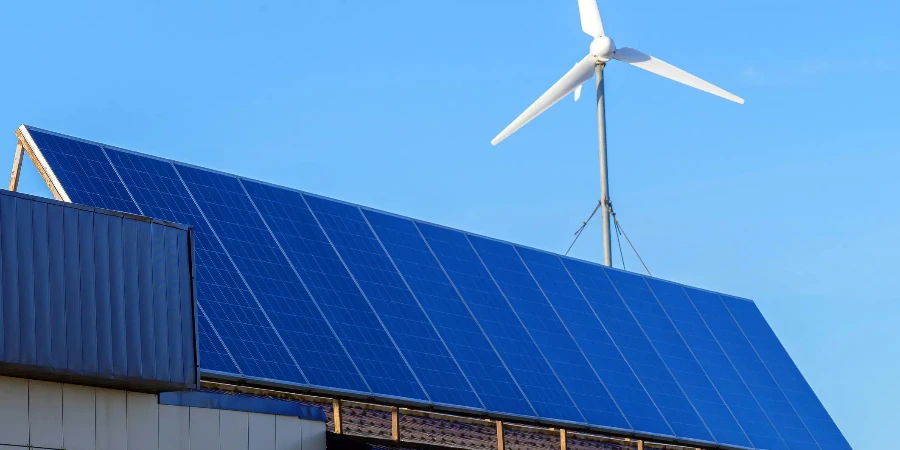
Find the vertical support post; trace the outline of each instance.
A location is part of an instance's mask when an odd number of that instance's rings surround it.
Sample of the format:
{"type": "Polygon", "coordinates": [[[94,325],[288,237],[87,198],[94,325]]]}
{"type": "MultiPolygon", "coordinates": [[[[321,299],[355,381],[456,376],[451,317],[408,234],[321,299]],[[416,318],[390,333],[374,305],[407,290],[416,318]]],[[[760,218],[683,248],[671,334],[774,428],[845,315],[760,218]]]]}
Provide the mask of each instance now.
{"type": "Polygon", "coordinates": [[[560,429],[560,450],[567,450],[567,433],[565,429],[560,429]]]}
{"type": "Polygon", "coordinates": [[[391,424],[392,440],[396,441],[400,441],[399,422],[399,407],[391,407],[391,424]]]}
{"type": "Polygon", "coordinates": [[[637,440],[637,450],[643,450],[644,448],[643,444],[643,440],[637,440]]]}
{"type": "Polygon", "coordinates": [[[495,423],[496,424],[497,440],[497,450],[504,450],[504,442],[503,425],[502,421],[497,420],[495,423]]]}
{"type": "Polygon", "coordinates": [[[17,141],[13,164],[11,174],[8,190],[12,191],[16,191],[18,186],[20,175],[24,154],[24,147],[21,141],[17,141]]]}
{"type": "Polygon", "coordinates": [[[608,181],[606,125],[605,114],[605,86],[603,74],[605,64],[600,63],[595,67],[596,79],[596,92],[598,124],[599,157],[600,175],[601,201],[601,215],[603,238],[604,266],[611,266],[610,210],[609,189],[608,181]]]}
{"type": "Polygon", "coordinates": [[[341,410],[342,403],[340,399],[333,399],[333,406],[334,428],[334,433],[338,434],[342,434],[341,410]]]}

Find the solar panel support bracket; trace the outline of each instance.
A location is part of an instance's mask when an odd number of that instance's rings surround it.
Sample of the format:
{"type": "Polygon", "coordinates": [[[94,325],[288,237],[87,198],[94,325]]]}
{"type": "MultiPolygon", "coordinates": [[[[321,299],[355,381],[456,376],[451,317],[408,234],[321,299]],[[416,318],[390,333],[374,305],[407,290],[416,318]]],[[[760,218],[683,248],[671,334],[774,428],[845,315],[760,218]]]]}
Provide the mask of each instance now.
{"type": "Polygon", "coordinates": [[[333,415],[334,429],[334,433],[338,434],[342,434],[341,413],[341,403],[342,403],[340,399],[334,399],[332,403],[333,403],[333,415]]]}
{"type": "MultiPolygon", "coordinates": [[[[17,129],[15,133],[18,139],[18,145],[22,146],[24,151],[29,157],[56,200],[71,203],[71,200],[52,170],[49,166],[32,139],[26,127],[23,125],[17,129]]],[[[15,169],[16,162],[14,161],[13,175],[16,179],[16,189],[18,186],[18,174],[20,171],[22,157],[19,162],[19,170],[15,169]]],[[[11,176],[10,187],[13,181],[11,176]]]]}
{"type": "Polygon", "coordinates": [[[15,192],[18,186],[24,153],[24,146],[21,139],[16,141],[17,143],[14,158],[8,190],[15,192]]]}
{"type": "Polygon", "coordinates": [[[391,426],[392,440],[396,441],[400,441],[399,418],[399,408],[395,406],[391,408],[391,426]]]}

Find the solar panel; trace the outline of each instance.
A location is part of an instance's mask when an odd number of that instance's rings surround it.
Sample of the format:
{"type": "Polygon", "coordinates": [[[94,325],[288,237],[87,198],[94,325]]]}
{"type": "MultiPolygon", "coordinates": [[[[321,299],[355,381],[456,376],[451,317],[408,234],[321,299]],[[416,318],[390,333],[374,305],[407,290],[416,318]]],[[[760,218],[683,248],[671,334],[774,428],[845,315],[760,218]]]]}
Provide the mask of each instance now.
{"type": "Polygon", "coordinates": [[[585,418],[588,423],[603,423],[623,429],[630,428],[624,417],[584,355],[559,318],[512,245],[476,236],[469,236],[470,241],[502,293],[516,313],[519,320],[526,329],[585,418]]]}
{"type": "Polygon", "coordinates": [[[24,131],[55,177],[52,181],[74,201],[193,225],[195,229],[200,365],[205,376],[238,378],[254,383],[410,404],[450,411],[462,411],[667,438],[688,443],[746,448],[846,450],[850,447],[753,302],[617,270],[289,189],[27,127],[24,131]]]}
{"type": "Polygon", "coordinates": [[[749,390],[726,354],[706,325],[704,321],[691,302],[682,286],[659,280],[648,278],[648,283],[660,304],[706,374],[751,442],[758,447],[773,449],[786,448],[785,444],[775,430],[769,419],[749,390]]]}

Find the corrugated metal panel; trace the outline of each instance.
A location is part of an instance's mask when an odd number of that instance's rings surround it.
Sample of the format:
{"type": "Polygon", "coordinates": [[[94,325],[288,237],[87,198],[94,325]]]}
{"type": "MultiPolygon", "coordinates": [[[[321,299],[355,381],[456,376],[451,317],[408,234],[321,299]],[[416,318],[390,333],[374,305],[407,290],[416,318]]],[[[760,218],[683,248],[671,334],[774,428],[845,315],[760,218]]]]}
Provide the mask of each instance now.
{"type": "Polygon", "coordinates": [[[192,270],[192,234],[189,228],[141,217],[3,191],[0,195],[0,374],[29,376],[36,378],[156,392],[197,386],[195,307],[192,270]]]}

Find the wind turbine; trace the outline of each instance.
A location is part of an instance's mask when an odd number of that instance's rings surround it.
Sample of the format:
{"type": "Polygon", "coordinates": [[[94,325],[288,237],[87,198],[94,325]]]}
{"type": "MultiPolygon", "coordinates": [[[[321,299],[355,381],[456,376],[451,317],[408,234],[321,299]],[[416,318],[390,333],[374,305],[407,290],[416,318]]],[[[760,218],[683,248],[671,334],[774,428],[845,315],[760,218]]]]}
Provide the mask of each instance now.
{"type": "Polygon", "coordinates": [[[576,102],[580,98],[582,85],[596,74],[596,96],[598,121],[599,153],[604,259],[605,266],[611,266],[610,229],[609,217],[610,207],[608,188],[604,86],[603,71],[608,61],[617,60],[737,103],[744,104],[743,99],[672,65],[629,47],[617,48],[612,40],[605,33],[596,0],[578,0],[582,30],[593,38],[589,53],[490,142],[496,145],[574,91],[576,102]]]}

